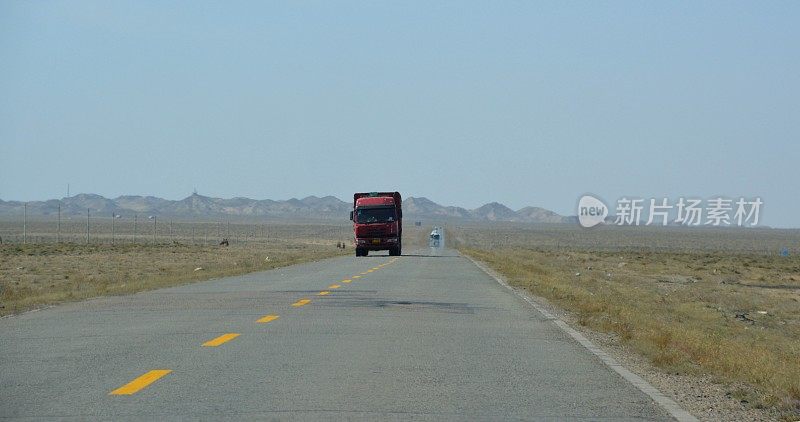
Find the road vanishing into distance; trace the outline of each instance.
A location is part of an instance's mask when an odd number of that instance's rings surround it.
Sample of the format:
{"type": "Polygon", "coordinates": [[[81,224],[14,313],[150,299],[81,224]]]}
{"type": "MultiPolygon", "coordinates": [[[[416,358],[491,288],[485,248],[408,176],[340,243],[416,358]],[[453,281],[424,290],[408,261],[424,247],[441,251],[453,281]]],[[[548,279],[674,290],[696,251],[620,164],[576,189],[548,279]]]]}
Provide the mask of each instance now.
{"type": "Polygon", "coordinates": [[[478,420],[553,419],[672,420],[668,413],[530,305],[491,278],[469,260],[448,249],[424,249],[408,256],[341,257],[241,276],[224,278],[125,296],[105,297],[0,319],[0,418],[42,420],[175,420],[332,419],[363,420],[478,420]]]}

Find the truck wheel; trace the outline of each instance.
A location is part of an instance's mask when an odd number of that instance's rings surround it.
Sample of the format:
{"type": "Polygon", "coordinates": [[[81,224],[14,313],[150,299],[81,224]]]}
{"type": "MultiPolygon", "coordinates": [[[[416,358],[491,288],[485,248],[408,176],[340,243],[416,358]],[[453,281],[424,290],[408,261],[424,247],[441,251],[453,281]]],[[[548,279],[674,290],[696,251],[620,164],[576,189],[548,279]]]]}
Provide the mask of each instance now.
{"type": "Polygon", "coordinates": [[[363,251],[362,248],[356,248],[355,251],[355,256],[358,257],[359,257],[363,255],[363,251]]]}

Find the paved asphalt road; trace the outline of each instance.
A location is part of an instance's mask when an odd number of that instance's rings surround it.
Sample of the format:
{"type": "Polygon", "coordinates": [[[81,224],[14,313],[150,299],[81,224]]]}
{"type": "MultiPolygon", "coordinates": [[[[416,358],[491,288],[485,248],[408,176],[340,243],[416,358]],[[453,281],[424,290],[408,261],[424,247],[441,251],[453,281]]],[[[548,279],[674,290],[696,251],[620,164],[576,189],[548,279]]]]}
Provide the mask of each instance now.
{"type": "Polygon", "coordinates": [[[435,255],[347,257],[131,295],[73,303],[0,320],[0,418],[138,420],[202,419],[207,420],[321,419],[404,420],[614,419],[670,419],[667,413],[541,315],[464,258],[448,251],[425,250],[424,254],[435,255]]]}

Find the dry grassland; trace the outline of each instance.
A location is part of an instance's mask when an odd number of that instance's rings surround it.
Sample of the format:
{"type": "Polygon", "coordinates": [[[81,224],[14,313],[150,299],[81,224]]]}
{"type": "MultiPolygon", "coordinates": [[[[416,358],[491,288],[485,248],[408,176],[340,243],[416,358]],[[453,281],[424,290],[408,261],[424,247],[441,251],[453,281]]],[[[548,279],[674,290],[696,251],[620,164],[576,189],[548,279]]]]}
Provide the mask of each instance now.
{"type": "Polygon", "coordinates": [[[114,245],[46,244],[0,245],[0,315],[5,315],[66,301],[74,301],[98,296],[124,294],[224,276],[236,275],[316,260],[352,252],[352,248],[343,251],[330,242],[301,243],[286,240],[262,244],[232,245],[228,247],[177,244],[134,244],[114,245]]]}
{"type": "Polygon", "coordinates": [[[775,247],[793,239],[797,248],[797,232],[763,232],[754,237],[752,232],[743,232],[738,240],[733,232],[652,231],[632,238],[638,243],[647,236],[655,238],[660,250],[653,250],[641,245],[630,247],[629,230],[594,232],[570,249],[568,238],[580,237],[581,229],[565,229],[563,239],[556,239],[551,228],[538,237],[536,229],[497,238],[498,228],[474,228],[469,231],[455,230],[449,239],[455,238],[461,251],[486,263],[509,279],[513,285],[525,288],[576,315],[579,323],[593,330],[610,333],[665,371],[686,374],[709,374],[723,382],[748,386],[729,393],[756,408],[769,408],[781,418],[795,420],[800,416],[800,255],[781,256],[775,247]],[[731,240],[727,245],[713,246],[718,239],[731,240]],[[686,238],[704,239],[686,245],[686,238]],[[502,247],[503,240],[513,243],[514,247],[502,247]],[[731,250],[731,244],[748,246],[731,250]]]}

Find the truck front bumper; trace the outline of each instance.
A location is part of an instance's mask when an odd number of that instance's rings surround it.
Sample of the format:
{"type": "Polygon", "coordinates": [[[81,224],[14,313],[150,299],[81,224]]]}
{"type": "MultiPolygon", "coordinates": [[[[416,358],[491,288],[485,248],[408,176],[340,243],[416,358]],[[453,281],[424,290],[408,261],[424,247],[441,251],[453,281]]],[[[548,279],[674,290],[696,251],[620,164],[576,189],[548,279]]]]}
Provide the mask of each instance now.
{"type": "Polygon", "coordinates": [[[388,250],[397,247],[399,244],[399,239],[396,237],[389,238],[355,238],[355,247],[360,248],[367,250],[388,250]]]}

